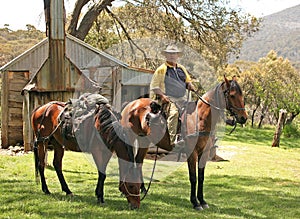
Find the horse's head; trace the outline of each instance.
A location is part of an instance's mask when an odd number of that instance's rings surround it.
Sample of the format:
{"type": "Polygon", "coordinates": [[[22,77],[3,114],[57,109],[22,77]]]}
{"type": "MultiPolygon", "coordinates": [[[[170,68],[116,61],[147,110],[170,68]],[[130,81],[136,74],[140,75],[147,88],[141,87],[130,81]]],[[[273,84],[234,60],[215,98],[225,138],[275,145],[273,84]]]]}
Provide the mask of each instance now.
{"type": "Polygon", "coordinates": [[[224,81],[223,92],[225,97],[226,107],[226,108],[230,113],[232,115],[236,118],[237,122],[241,124],[244,124],[247,120],[248,115],[245,109],[245,107],[243,93],[239,85],[236,80],[236,76],[235,78],[234,76],[232,80],[228,80],[224,75],[224,81]]]}
{"type": "Polygon", "coordinates": [[[165,120],[161,112],[161,106],[150,98],[141,98],[131,102],[123,109],[122,114],[122,118],[121,123],[123,127],[130,128],[136,135],[141,136],[149,136],[154,135],[154,131],[160,133],[159,135],[155,134],[156,139],[160,139],[165,133],[165,120]]]}

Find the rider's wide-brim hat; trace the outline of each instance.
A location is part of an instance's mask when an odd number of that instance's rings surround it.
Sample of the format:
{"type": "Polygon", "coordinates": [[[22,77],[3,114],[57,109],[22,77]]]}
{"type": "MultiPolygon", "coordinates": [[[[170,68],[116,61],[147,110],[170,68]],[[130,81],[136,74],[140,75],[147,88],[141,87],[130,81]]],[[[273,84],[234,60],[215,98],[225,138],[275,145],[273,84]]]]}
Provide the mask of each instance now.
{"type": "Polygon", "coordinates": [[[182,51],[179,49],[178,48],[176,45],[168,45],[166,49],[162,51],[162,54],[165,55],[169,53],[169,54],[171,53],[175,53],[181,55],[182,55],[182,51]]]}

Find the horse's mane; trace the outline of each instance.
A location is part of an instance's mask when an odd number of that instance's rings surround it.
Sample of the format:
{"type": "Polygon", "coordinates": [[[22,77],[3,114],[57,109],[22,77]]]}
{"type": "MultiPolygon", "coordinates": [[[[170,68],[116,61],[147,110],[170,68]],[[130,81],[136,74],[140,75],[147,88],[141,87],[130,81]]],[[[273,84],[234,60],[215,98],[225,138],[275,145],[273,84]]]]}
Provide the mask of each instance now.
{"type": "Polygon", "coordinates": [[[242,95],[242,90],[240,86],[237,82],[236,80],[230,80],[229,83],[230,81],[230,86],[231,90],[232,88],[236,88],[235,89],[240,95],[242,95]]]}
{"type": "Polygon", "coordinates": [[[112,150],[115,145],[119,143],[123,144],[127,151],[129,159],[129,161],[134,162],[134,157],[132,147],[125,142],[126,140],[126,136],[124,132],[124,130],[120,123],[118,119],[118,113],[113,111],[110,106],[111,105],[105,104],[100,104],[96,112],[96,115],[99,120],[100,124],[99,130],[98,130],[101,136],[106,134],[107,136],[103,141],[110,150],[112,150]]]}

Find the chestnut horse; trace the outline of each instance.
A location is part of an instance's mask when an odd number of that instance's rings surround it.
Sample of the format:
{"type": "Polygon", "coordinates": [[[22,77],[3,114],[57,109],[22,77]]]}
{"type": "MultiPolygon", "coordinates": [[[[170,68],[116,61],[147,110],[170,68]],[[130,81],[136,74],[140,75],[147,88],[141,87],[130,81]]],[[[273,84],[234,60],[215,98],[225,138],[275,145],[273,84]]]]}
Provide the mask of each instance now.
{"type": "MultiPolygon", "coordinates": [[[[187,104],[186,109],[182,114],[181,119],[181,132],[184,142],[184,149],[188,158],[187,160],[189,172],[189,178],[191,187],[190,200],[195,210],[202,210],[209,207],[203,197],[203,186],[205,165],[209,158],[209,154],[215,138],[215,130],[217,122],[222,118],[225,110],[229,111],[231,115],[235,117],[236,121],[241,124],[245,123],[247,119],[247,114],[245,110],[242,90],[235,79],[229,81],[224,75],[224,81],[211,90],[206,93],[202,96],[198,96],[200,100],[196,102],[191,102],[187,104]],[[196,190],[197,178],[196,169],[198,169],[198,190],[196,196],[196,190]]],[[[160,147],[169,151],[173,149],[170,144],[168,132],[164,118],[161,113],[157,113],[153,118],[147,116],[150,109],[150,104],[153,104],[153,100],[146,98],[141,98],[131,102],[126,106],[122,112],[121,124],[129,134],[130,145],[137,141],[140,142],[136,153],[142,154],[139,158],[144,158],[150,142],[160,147]]],[[[144,163],[140,159],[138,163],[144,163]]]]}
{"type": "Polygon", "coordinates": [[[36,138],[34,145],[35,164],[36,170],[36,175],[40,174],[42,190],[45,194],[50,194],[46,182],[44,171],[46,165],[45,160],[48,144],[53,145],[54,153],[53,165],[55,169],[63,191],[68,195],[73,195],[66,182],[62,170],[62,162],[65,148],[75,151],[83,151],[90,152],[92,155],[98,170],[98,180],[95,192],[97,197],[98,203],[104,203],[104,196],[103,189],[106,176],[105,171],[113,152],[118,156],[120,180],[119,189],[126,197],[132,209],[140,207],[140,194],[141,178],[140,173],[135,166],[134,160],[135,160],[132,148],[121,139],[127,139],[122,132],[122,128],[115,114],[107,103],[102,103],[98,104],[91,116],[80,124],[80,130],[84,130],[75,138],[66,137],[63,133],[63,126],[64,120],[62,119],[68,103],[63,102],[53,101],[37,108],[33,111],[31,119],[32,125],[36,138]],[[87,145],[81,145],[85,143],[87,145]]]}
{"type": "Polygon", "coordinates": [[[127,143],[133,146],[136,157],[135,163],[139,164],[137,165],[140,172],[141,178],[141,192],[142,190],[146,195],[147,191],[144,185],[143,178],[142,169],[143,161],[147,153],[150,143],[154,144],[158,147],[168,151],[171,151],[173,148],[170,143],[170,139],[169,134],[166,127],[166,121],[161,106],[155,101],[149,98],[140,98],[135,100],[128,103],[123,109],[121,113],[121,124],[126,134],[127,138],[127,143]]]}

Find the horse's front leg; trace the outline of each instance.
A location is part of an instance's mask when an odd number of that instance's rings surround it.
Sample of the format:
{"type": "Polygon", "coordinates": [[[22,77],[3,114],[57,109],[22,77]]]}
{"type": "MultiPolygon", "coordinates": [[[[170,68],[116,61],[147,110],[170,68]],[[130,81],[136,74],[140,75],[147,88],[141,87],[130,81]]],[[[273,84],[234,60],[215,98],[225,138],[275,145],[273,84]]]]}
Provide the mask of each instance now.
{"type": "Polygon", "coordinates": [[[92,154],[93,158],[98,170],[98,178],[97,185],[95,190],[95,194],[97,198],[97,203],[102,204],[104,204],[104,184],[106,177],[106,171],[107,165],[113,153],[103,146],[103,148],[101,149],[102,146],[100,145],[96,145],[98,146],[94,146],[92,150],[92,154]]]}
{"type": "Polygon", "coordinates": [[[210,155],[210,149],[212,145],[211,137],[207,142],[208,142],[206,147],[208,147],[208,149],[205,149],[203,153],[202,154],[198,156],[198,186],[197,197],[203,209],[208,208],[210,208],[209,207],[205,200],[204,201],[203,189],[205,174],[205,167],[210,155]]]}
{"type": "Polygon", "coordinates": [[[53,165],[57,174],[59,180],[61,185],[62,191],[66,192],[66,196],[67,195],[73,196],[73,194],[70,190],[65,180],[64,176],[62,172],[62,161],[64,154],[64,147],[58,144],[55,144],[54,147],[54,154],[53,165]]]}
{"type": "Polygon", "coordinates": [[[200,202],[200,204],[203,209],[208,208],[209,208],[209,207],[205,200],[204,201],[203,190],[204,179],[204,175],[205,165],[204,167],[200,167],[199,165],[198,170],[198,186],[197,197],[200,202]]]}
{"type": "Polygon", "coordinates": [[[136,162],[141,164],[140,173],[141,182],[140,191],[141,193],[146,194],[147,190],[145,187],[144,181],[143,178],[143,174],[142,167],[144,159],[147,153],[150,142],[147,138],[143,137],[139,137],[138,140],[138,151],[136,157],[136,162]]]}
{"type": "Polygon", "coordinates": [[[189,156],[188,160],[189,178],[191,187],[190,196],[190,200],[193,205],[194,209],[199,210],[203,210],[203,209],[197,199],[196,194],[196,189],[197,179],[196,175],[197,155],[195,151],[189,156]]]}

